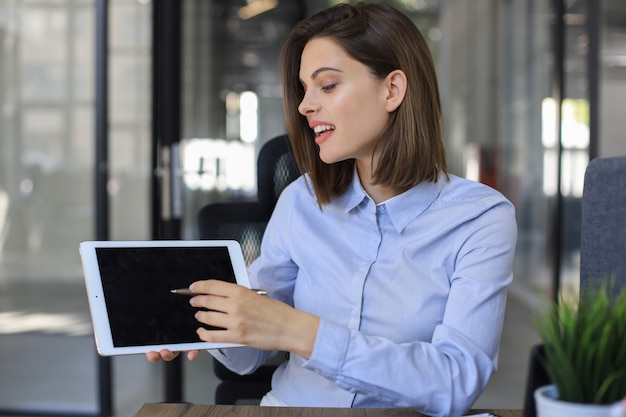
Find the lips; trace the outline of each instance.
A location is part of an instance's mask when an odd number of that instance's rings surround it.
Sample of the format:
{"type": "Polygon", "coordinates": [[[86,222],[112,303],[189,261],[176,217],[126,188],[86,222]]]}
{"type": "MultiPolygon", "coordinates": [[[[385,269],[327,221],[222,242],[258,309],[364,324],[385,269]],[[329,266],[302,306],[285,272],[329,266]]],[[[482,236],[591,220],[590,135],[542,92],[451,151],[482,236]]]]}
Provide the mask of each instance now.
{"type": "Polygon", "coordinates": [[[331,131],[335,129],[336,128],[332,125],[325,124],[321,124],[313,127],[314,133],[315,131],[316,136],[320,136],[329,131],[331,131]]]}
{"type": "Polygon", "coordinates": [[[333,125],[320,123],[313,126],[312,127],[315,134],[315,142],[319,145],[326,141],[333,133],[335,130],[335,126],[333,125]]]}

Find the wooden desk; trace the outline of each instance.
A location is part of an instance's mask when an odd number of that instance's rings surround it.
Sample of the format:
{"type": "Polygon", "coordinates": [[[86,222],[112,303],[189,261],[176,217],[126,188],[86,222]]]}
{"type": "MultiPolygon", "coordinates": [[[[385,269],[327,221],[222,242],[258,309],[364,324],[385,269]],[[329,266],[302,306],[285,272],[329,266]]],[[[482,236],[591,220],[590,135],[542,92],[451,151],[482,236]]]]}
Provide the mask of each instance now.
{"type": "MultiPolygon", "coordinates": [[[[339,408],[311,408],[289,407],[270,407],[246,406],[187,404],[167,403],[145,403],[135,415],[135,417],[426,417],[422,414],[408,409],[339,408]]],[[[490,412],[499,417],[522,417],[522,410],[473,410],[470,414],[485,412],[490,412]]]]}

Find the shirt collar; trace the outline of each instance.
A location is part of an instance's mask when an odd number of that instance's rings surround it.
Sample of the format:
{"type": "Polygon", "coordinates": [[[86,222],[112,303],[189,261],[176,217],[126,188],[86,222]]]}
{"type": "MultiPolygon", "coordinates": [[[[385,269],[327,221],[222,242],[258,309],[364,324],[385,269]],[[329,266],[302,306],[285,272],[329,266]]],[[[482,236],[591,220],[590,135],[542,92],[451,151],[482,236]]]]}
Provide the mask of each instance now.
{"type": "Polygon", "coordinates": [[[437,182],[425,181],[415,186],[403,193],[388,200],[384,203],[387,212],[394,226],[399,233],[409,224],[429,208],[441,192],[447,180],[446,176],[442,175],[437,182]]]}
{"type": "Polygon", "coordinates": [[[351,185],[348,187],[347,191],[344,195],[345,201],[345,212],[352,211],[367,199],[371,200],[361,185],[359,177],[355,166],[351,185]]]}
{"type": "MultiPolygon", "coordinates": [[[[438,182],[425,181],[398,195],[382,203],[385,207],[387,213],[396,230],[400,233],[405,227],[425,211],[439,195],[447,180],[445,174],[440,176],[438,182]]],[[[343,197],[346,212],[352,211],[366,200],[371,200],[363,188],[355,169],[351,186],[347,190],[343,197]]]]}

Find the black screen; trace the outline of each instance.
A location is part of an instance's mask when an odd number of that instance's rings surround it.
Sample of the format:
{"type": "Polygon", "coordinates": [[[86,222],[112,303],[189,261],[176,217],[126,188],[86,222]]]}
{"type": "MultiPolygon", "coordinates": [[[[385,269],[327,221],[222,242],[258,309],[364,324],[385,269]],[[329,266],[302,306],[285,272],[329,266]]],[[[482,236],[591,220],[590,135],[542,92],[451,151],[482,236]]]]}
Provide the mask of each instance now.
{"type": "Polygon", "coordinates": [[[128,247],[126,248],[97,248],[96,253],[100,270],[105,300],[111,327],[113,343],[116,347],[200,342],[195,331],[201,324],[195,320],[194,314],[197,310],[189,305],[190,297],[171,293],[171,289],[186,288],[194,281],[205,279],[219,279],[230,282],[236,282],[227,247],[162,247],[140,248],[128,247]]]}

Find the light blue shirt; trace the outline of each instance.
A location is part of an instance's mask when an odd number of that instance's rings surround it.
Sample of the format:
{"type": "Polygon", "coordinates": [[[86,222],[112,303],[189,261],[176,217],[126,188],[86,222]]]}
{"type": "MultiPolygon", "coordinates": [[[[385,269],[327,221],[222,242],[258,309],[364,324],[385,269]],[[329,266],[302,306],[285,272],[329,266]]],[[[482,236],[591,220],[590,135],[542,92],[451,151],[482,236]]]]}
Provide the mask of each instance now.
{"type": "MultiPolygon", "coordinates": [[[[283,191],[265,233],[260,256],[250,267],[250,277],[253,287],[268,289],[269,295],[321,318],[312,356],[307,360],[295,354],[274,373],[270,396],[275,402],[291,406],[346,407],[409,407],[428,415],[441,416],[462,415],[475,402],[496,369],[508,287],[512,280],[512,265],[517,232],[513,205],[498,192],[484,185],[454,176],[421,184],[377,206],[364,191],[356,175],[354,181],[345,194],[320,209],[308,183],[303,176],[283,191]]],[[[240,373],[252,372],[270,353],[248,348],[234,348],[212,353],[228,367],[240,373]]]]}

